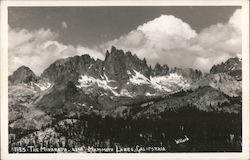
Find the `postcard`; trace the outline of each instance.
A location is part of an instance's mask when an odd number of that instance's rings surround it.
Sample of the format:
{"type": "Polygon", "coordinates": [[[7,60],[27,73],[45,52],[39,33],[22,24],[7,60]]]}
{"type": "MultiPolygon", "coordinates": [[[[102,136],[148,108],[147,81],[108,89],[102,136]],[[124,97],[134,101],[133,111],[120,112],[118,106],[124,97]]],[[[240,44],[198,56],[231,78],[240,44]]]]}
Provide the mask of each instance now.
{"type": "Polygon", "coordinates": [[[20,159],[249,159],[249,154],[249,1],[238,1],[78,1],[1,1],[1,159],[7,160],[20,159]]]}

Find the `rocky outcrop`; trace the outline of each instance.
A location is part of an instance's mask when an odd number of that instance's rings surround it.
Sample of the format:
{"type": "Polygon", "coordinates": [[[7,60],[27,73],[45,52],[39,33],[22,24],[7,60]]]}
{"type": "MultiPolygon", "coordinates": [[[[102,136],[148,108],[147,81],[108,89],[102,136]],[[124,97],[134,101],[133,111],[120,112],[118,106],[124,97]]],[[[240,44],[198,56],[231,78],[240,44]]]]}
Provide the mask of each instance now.
{"type": "Polygon", "coordinates": [[[17,69],[17,70],[13,72],[13,74],[8,77],[8,79],[11,84],[26,83],[33,82],[31,81],[35,82],[39,79],[38,78],[30,68],[25,66],[22,66],[17,69]]]}
{"type": "Polygon", "coordinates": [[[41,75],[42,78],[48,79],[53,82],[70,81],[77,81],[79,75],[88,73],[89,72],[94,69],[91,69],[91,67],[95,64],[95,60],[88,55],[83,55],[81,56],[77,56],[58,60],[49,66],[41,75]]]}
{"type": "Polygon", "coordinates": [[[134,73],[134,70],[144,75],[144,76],[149,78],[151,71],[150,67],[148,66],[146,61],[145,59],[143,60],[139,59],[136,55],[132,55],[131,52],[126,52],[125,54],[123,50],[119,50],[117,49],[113,46],[110,53],[108,51],[107,53],[104,62],[103,61],[104,65],[103,67],[104,69],[104,73],[109,79],[117,81],[123,83],[121,82],[126,82],[129,78],[129,73],[134,73]]]}
{"type": "Polygon", "coordinates": [[[134,72],[133,69],[141,73],[147,77],[149,77],[151,73],[151,68],[147,64],[146,60],[140,60],[136,55],[132,55],[131,52],[124,52],[123,50],[119,50],[112,46],[111,52],[107,51],[105,61],[98,60],[100,59],[95,60],[88,55],[77,56],[58,60],[49,66],[41,75],[42,78],[46,78],[53,82],[64,81],[76,81],[80,75],[87,75],[99,79],[103,79],[107,78],[110,80],[114,80],[120,83],[125,83],[129,78],[128,71],[134,72]]]}
{"type": "Polygon", "coordinates": [[[220,73],[232,72],[242,70],[242,65],[241,61],[242,61],[240,58],[236,57],[232,58],[231,58],[226,61],[227,62],[221,62],[223,63],[212,66],[211,70],[210,71],[211,74],[220,73]]]}
{"type": "Polygon", "coordinates": [[[176,73],[183,76],[184,77],[190,80],[191,81],[196,81],[200,80],[203,76],[202,72],[200,70],[189,68],[179,68],[175,67],[171,69],[170,72],[171,73],[176,73]]]}
{"type": "Polygon", "coordinates": [[[168,74],[169,72],[169,67],[165,64],[162,66],[158,63],[157,62],[154,68],[154,70],[153,70],[151,75],[154,76],[163,76],[168,74]]]}

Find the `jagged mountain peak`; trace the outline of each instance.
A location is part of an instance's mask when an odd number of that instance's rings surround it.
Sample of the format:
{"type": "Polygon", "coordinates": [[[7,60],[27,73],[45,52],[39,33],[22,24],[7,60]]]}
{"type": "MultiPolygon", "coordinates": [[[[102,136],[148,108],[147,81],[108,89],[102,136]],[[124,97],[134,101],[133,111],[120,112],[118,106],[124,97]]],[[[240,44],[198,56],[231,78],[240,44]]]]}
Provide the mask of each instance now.
{"type": "Polygon", "coordinates": [[[85,54],[81,55],[77,55],[73,57],[63,58],[65,59],[60,59],[51,64],[52,65],[67,65],[67,63],[77,62],[82,61],[96,61],[91,57],[89,56],[91,55],[85,54]]]}
{"type": "MultiPolygon", "coordinates": [[[[11,86],[13,92],[20,88],[24,90],[28,88],[28,91],[24,96],[34,95],[34,104],[40,109],[47,113],[62,113],[67,112],[68,116],[77,113],[91,113],[93,108],[98,110],[101,114],[120,107],[133,106],[139,104],[141,108],[149,103],[152,107],[163,111],[167,107],[179,108],[181,102],[185,108],[186,102],[191,102],[196,106],[205,106],[200,110],[207,110],[211,106],[217,107],[217,103],[221,103],[228,102],[226,95],[241,97],[241,81],[235,80],[235,78],[226,73],[211,74],[203,75],[201,71],[190,68],[170,68],[166,65],[157,63],[153,68],[148,64],[145,58],[141,59],[129,52],[125,52],[112,46],[111,50],[106,52],[105,60],[94,59],[87,55],[76,56],[58,60],[53,63],[43,72],[38,81],[30,85],[20,84],[24,86],[15,85],[11,86]],[[36,90],[35,86],[41,88],[36,90]]],[[[36,76],[28,67],[22,66],[9,77],[10,81],[14,83],[36,81],[36,76]]],[[[240,59],[233,58],[221,64],[228,66],[240,63],[240,59]]]]}
{"type": "Polygon", "coordinates": [[[102,79],[106,77],[111,80],[114,80],[120,82],[126,82],[130,76],[127,73],[128,69],[130,71],[136,70],[140,72],[147,77],[149,77],[151,73],[151,68],[148,67],[147,63],[145,58],[142,60],[135,55],[132,55],[131,51],[126,52],[113,46],[112,46],[111,50],[106,52],[105,60],[103,61],[99,59],[96,60],[86,54],[84,55],[71,57],[63,59],[58,60],[53,63],[42,73],[41,77],[51,80],[53,82],[65,80],[68,81],[68,80],[75,81],[82,75],[87,75],[95,78],[102,79]]]}
{"type": "Polygon", "coordinates": [[[160,76],[167,75],[169,72],[169,68],[166,64],[162,65],[161,65],[158,63],[156,63],[155,68],[154,66],[153,73],[152,72],[153,76],[160,76]]]}
{"type": "Polygon", "coordinates": [[[234,57],[230,58],[226,61],[224,62],[220,62],[222,63],[212,66],[212,67],[210,71],[210,73],[215,74],[215,73],[230,72],[240,70],[242,70],[242,63],[241,58],[237,57],[234,57]]]}
{"type": "Polygon", "coordinates": [[[171,68],[169,72],[172,73],[176,73],[183,76],[184,77],[190,79],[195,80],[195,81],[200,79],[201,77],[202,79],[203,74],[200,70],[189,68],[181,68],[173,67],[175,68],[171,68]]]}
{"type": "Polygon", "coordinates": [[[29,67],[22,65],[24,66],[19,67],[16,71],[12,72],[14,73],[8,77],[10,83],[16,84],[19,83],[28,83],[32,81],[34,82],[38,80],[38,78],[34,73],[29,67]]]}
{"type": "Polygon", "coordinates": [[[128,72],[133,73],[134,73],[133,70],[135,70],[139,72],[144,75],[144,76],[149,77],[151,73],[151,70],[147,64],[145,57],[142,61],[140,58],[139,58],[134,54],[133,54],[129,51],[125,52],[122,50],[116,48],[113,45],[110,52],[107,51],[106,56],[104,62],[104,74],[110,79],[120,82],[125,82],[129,79],[129,75],[128,72]]]}
{"type": "MultiPolygon", "coordinates": [[[[112,46],[110,52],[107,50],[106,55],[106,57],[111,56],[113,56],[119,58],[129,57],[132,58],[139,60],[142,60],[138,58],[136,54],[132,54],[131,51],[127,51],[125,52],[124,50],[120,49],[118,49],[114,46],[112,46]]],[[[141,61],[144,61],[144,63],[146,62],[145,58],[141,61]]]]}
{"type": "Polygon", "coordinates": [[[84,74],[88,72],[91,72],[91,68],[94,64],[98,64],[94,59],[87,54],[83,54],[85,55],[71,57],[63,59],[58,60],[53,63],[46,69],[44,71],[41,75],[41,77],[48,79],[53,82],[66,80],[66,81],[70,80],[75,81],[78,79],[79,75],[84,74]]]}
{"type": "MultiPolygon", "coordinates": [[[[96,59],[96,60],[89,55],[85,54],[85,55],[71,57],[57,60],[46,69],[44,70],[39,79],[42,80],[44,79],[52,84],[59,83],[66,84],[70,81],[77,85],[79,85],[81,77],[85,76],[92,80],[87,80],[86,83],[95,83],[100,81],[100,84],[105,85],[112,88],[116,88],[115,92],[119,92],[121,91],[125,92],[129,91],[133,92],[137,92],[138,88],[150,88],[147,93],[153,94],[157,91],[172,91],[193,86],[196,81],[199,85],[204,76],[200,70],[189,68],[170,68],[165,64],[162,65],[158,63],[152,68],[147,62],[145,58],[141,59],[129,51],[126,52],[113,46],[109,52],[107,49],[105,60],[96,59]],[[93,81],[94,78],[97,81],[93,81]]],[[[229,67],[224,66],[234,66],[239,68],[238,64],[242,64],[239,58],[232,58],[227,61],[220,64],[224,67],[216,66],[223,69],[228,69],[229,67]]],[[[238,77],[236,80],[241,81],[241,72],[230,72],[229,76],[238,77]]],[[[25,70],[29,71],[31,70],[22,65],[21,70],[25,70]]],[[[14,82],[17,83],[30,80],[20,80],[14,82]]],[[[38,79],[34,76],[31,76],[32,81],[38,79]]],[[[10,76],[10,82],[13,82],[13,78],[10,76]]],[[[212,78],[213,82],[217,81],[212,78]]],[[[31,73],[27,75],[32,75],[32,70],[31,73]]],[[[213,83],[208,82],[208,85],[213,83]]],[[[222,72],[224,70],[218,70],[222,72]]],[[[214,85],[215,87],[219,85],[214,85]]]]}
{"type": "Polygon", "coordinates": [[[213,66],[210,71],[210,74],[218,74],[220,73],[227,74],[233,77],[238,81],[241,81],[242,79],[242,59],[238,57],[234,57],[230,58],[226,61],[224,62],[220,62],[222,63],[213,66]]]}

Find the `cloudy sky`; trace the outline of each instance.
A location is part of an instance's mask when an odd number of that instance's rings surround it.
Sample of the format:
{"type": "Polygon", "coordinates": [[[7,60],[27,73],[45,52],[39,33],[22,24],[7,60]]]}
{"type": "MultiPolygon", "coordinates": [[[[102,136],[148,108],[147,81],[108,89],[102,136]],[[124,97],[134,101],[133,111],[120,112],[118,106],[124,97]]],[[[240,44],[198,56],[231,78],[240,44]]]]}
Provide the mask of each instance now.
{"type": "Polygon", "coordinates": [[[205,72],[209,71],[211,66],[234,56],[240,56],[241,52],[241,12],[240,7],[215,7],[28,7],[12,7],[8,9],[9,19],[8,18],[9,30],[9,74],[22,65],[28,66],[38,75],[53,62],[58,59],[76,55],[89,54],[95,58],[104,59],[106,49],[110,50],[111,44],[126,51],[130,50],[141,58],[146,58],[149,64],[153,66],[157,62],[168,65],[171,67],[188,67],[200,69],[205,72]]]}

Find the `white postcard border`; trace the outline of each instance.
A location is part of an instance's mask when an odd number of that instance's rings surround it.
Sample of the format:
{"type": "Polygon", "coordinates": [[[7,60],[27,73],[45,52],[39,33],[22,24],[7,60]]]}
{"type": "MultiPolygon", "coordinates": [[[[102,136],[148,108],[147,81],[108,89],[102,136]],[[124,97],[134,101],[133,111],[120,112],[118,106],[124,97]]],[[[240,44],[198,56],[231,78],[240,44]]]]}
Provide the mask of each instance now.
{"type": "Polygon", "coordinates": [[[0,1],[1,5],[1,55],[0,53],[1,67],[1,94],[0,98],[1,106],[1,159],[7,160],[34,159],[69,159],[73,160],[78,159],[144,159],[188,159],[249,159],[249,2],[245,0],[206,0],[192,0],[194,1],[186,0],[168,1],[164,0],[156,1],[150,1],[143,0],[139,1],[0,1]],[[61,153],[53,154],[35,153],[9,154],[8,151],[8,79],[8,21],[7,8],[13,6],[87,6],[242,6],[242,48],[243,70],[242,92],[243,96],[242,111],[242,124],[243,122],[242,131],[242,152],[240,153],[235,152],[229,153],[217,153],[213,152],[209,153],[113,153],[94,153],[90,154],[86,153],[61,153]]]}

